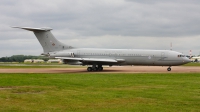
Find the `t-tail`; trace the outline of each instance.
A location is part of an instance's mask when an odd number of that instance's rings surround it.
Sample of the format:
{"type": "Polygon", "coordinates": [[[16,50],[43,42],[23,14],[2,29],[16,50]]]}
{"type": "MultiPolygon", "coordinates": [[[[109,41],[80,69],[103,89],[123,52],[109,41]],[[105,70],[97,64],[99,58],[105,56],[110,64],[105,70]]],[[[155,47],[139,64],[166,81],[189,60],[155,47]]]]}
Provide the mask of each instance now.
{"type": "Polygon", "coordinates": [[[44,53],[42,54],[49,54],[47,53],[51,52],[59,51],[67,49],[71,49],[73,47],[64,44],[60,42],[55,38],[51,32],[52,29],[50,28],[39,28],[23,27],[12,27],[14,28],[18,28],[30,31],[34,31],[33,32],[37,38],[43,48],[44,53]]]}

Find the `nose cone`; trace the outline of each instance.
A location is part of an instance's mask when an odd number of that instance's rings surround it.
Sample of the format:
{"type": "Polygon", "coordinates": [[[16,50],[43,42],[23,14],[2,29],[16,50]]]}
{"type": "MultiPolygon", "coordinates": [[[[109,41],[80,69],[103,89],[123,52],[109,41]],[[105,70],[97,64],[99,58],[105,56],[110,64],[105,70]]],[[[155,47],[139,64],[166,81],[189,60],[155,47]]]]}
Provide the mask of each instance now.
{"type": "Polygon", "coordinates": [[[191,60],[190,59],[186,57],[186,58],[183,59],[183,61],[185,64],[191,62],[191,60]]]}

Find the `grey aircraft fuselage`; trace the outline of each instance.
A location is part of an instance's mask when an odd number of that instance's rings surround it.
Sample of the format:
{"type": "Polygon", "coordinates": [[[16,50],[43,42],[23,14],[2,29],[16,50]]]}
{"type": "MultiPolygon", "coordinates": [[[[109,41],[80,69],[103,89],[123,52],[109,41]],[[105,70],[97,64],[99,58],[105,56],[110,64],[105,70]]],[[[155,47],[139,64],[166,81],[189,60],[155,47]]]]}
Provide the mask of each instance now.
{"type": "Polygon", "coordinates": [[[55,38],[51,32],[52,28],[43,28],[21,27],[12,27],[14,28],[18,28],[30,31],[32,31],[35,35],[43,48],[44,53],[41,54],[45,55],[51,57],[51,58],[62,59],[65,64],[82,65],[92,65],[92,67],[88,67],[87,70],[90,71],[102,71],[103,69],[102,65],[110,65],[108,66],[117,65],[137,65],[156,66],[170,66],[166,69],[171,72],[171,66],[175,66],[185,64],[189,62],[191,61],[186,57],[186,56],[181,53],[175,51],[167,50],[153,50],[131,49],[109,49],[87,48],[77,48],[64,44],[60,42],[55,38]]]}
{"type": "MultiPolygon", "coordinates": [[[[58,53],[62,52],[64,54],[65,52],[70,54],[69,57],[82,58],[94,58],[107,59],[120,60],[116,63],[117,62],[95,62],[95,64],[110,65],[139,65],[158,66],[175,66],[185,64],[191,61],[181,53],[175,51],[165,50],[151,50],[131,49],[109,49],[81,48],[72,48],[74,49],[60,51],[56,53],[58,53]],[[73,57],[71,54],[70,53],[73,53],[73,57]]],[[[69,64],[73,64],[75,65],[79,64],[88,65],[93,65],[94,62],[88,61],[84,62],[84,61],[85,60],[81,61],[77,60],[79,61],[71,61],[73,62],[68,61],[69,64]]],[[[52,58],[56,58],[56,55],[51,55],[52,58]]],[[[62,59],[62,56],[58,55],[58,57],[62,59]]],[[[63,55],[64,58],[67,55],[63,55]]]]}

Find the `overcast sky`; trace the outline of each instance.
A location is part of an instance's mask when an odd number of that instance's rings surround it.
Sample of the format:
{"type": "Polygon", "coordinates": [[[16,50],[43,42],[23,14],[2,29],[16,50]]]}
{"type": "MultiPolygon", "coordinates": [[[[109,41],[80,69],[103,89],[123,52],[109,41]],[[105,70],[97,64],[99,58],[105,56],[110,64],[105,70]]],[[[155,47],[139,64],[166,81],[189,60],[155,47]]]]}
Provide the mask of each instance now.
{"type": "Polygon", "coordinates": [[[9,26],[38,27],[49,27],[53,28],[52,32],[56,38],[64,43],[75,47],[94,48],[117,48],[146,49],[159,49],[166,50],[170,49],[170,43],[172,43],[173,50],[189,55],[189,50],[192,50],[193,55],[200,55],[200,0],[36,0],[1,0],[0,3],[0,52],[1,50],[0,57],[22,54],[27,55],[39,55],[44,51],[32,32],[18,29],[14,29],[9,26]]]}

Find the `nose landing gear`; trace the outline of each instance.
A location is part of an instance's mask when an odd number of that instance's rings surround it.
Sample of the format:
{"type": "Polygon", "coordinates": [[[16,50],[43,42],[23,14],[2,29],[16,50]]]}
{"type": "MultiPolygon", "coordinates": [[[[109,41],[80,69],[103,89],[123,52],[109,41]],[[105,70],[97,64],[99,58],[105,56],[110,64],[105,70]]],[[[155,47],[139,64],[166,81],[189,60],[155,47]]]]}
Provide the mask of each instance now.
{"type": "Polygon", "coordinates": [[[170,65],[167,69],[167,71],[171,71],[171,67],[170,65]]]}

